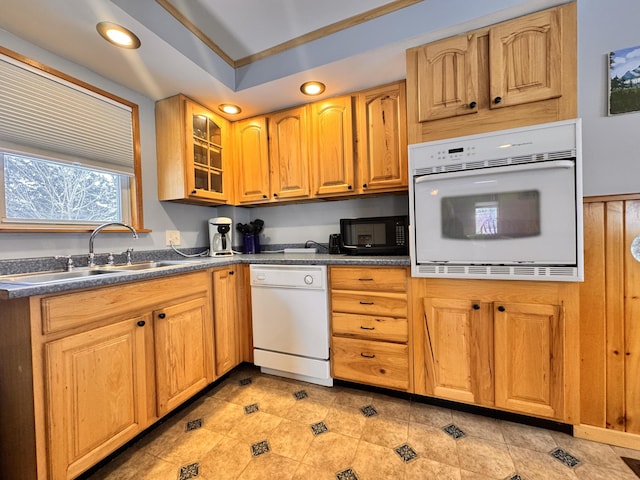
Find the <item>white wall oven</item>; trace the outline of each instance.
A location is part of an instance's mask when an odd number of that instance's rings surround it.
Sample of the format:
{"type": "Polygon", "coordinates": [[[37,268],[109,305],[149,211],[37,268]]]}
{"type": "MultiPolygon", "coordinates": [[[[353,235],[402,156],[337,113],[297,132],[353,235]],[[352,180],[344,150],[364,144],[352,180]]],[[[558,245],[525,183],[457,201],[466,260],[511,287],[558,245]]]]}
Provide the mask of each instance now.
{"type": "Polygon", "coordinates": [[[581,122],[577,119],[413,145],[409,146],[410,189],[410,251],[413,277],[477,278],[576,281],[583,280],[581,138],[581,122]]]}

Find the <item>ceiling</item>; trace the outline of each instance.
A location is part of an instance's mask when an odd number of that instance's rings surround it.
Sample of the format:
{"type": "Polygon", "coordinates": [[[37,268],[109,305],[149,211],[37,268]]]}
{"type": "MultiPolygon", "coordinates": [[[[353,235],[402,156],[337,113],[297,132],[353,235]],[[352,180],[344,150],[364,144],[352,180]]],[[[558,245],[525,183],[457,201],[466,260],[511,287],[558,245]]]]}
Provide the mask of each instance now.
{"type": "Polygon", "coordinates": [[[225,102],[239,104],[243,110],[241,118],[309,102],[299,91],[300,84],[308,80],[320,80],[328,85],[322,98],[342,94],[405,78],[405,49],[557,4],[564,0],[489,0],[482,2],[469,2],[465,0],[302,0],[2,0],[0,7],[0,28],[16,36],[155,100],[182,92],[213,109],[225,102]],[[96,32],[95,25],[101,21],[110,21],[124,26],[137,34],[143,44],[139,50],[120,49],[105,42],[96,32]]]}

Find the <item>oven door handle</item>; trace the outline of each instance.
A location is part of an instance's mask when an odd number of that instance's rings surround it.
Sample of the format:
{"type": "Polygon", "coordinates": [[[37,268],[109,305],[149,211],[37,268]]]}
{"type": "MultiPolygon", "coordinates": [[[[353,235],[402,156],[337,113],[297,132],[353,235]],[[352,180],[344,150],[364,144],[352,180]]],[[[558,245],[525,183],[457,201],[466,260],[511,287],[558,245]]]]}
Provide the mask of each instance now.
{"type": "Polygon", "coordinates": [[[426,174],[415,178],[414,182],[417,184],[427,181],[431,181],[439,179],[459,178],[503,173],[539,170],[560,169],[567,169],[575,167],[575,161],[566,159],[568,160],[558,160],[515,165],[502,166],[498,167],[490,167],[449,172],[426,174]]]}

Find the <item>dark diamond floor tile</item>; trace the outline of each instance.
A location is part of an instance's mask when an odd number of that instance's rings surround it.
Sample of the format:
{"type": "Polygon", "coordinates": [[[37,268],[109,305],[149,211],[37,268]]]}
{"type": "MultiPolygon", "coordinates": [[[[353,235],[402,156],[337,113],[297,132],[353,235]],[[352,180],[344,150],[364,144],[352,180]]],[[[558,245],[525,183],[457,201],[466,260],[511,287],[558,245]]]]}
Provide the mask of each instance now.
{"type": "Polygon", "coordinates": [[[405,464],[417,458],[417,454],[408,444],[404,444],[394,449],[394,450],[402,460],[405,464]]]}
{"type": "Polygon", "coordinates": [[[446,433],[456,440],[465,436],[466,436],[465,432],[463,431],[458,427],[454,424],[451,424],[444,427],[443,430],[446,433]]]}
{"type": "Polygon", "coordinates": [[[311,429],[313,433],[315,436],[319,435],[328,431],[328,429],[327,425],[323,422],[319,422],[311,425],[311,429]]]}
{"type": "Polygon", "coordinates": [[[568,467],[573,468],[581,462],[579,460],[568,452],[560,448],[556,448],[556,449],[550,452],[550,455],[568,467]]]}
{"type": "Polygon", "coordinates": [[[252,379],[250,378],[245,378],[240,380],[239,381],[239,385],[242,386],[246,386],[251,384],[252,383],[252,379]]]}
{"type": "Polygon", "coordinates": [[[626,457],[621,457],[622,460],[627,464],[634,474],[640,478],[640,460],[632,458],[626,457]]]}
{"type": "Polygon", "coordinates": [[[377,410],[371,405],[367,405],[362,407],[361,406],[360,412],[366,417],[370,417],[374,416],[378,414],[377,410]]]}
{"type": "Polygon", "coordinates": [[[187,480],[193,478],[199,477],[199,463],[194,463],[180,467],[179,471],[178,480],[187,480]]]}
{"type": "Polygon", "coordinates": [[[514,475],[508,478],[508,480],[525,480],[521,475],[517,474],[514,475]]]}
{"type": "Polygon", "coordinates": [[[337,473],[336,475],[336,479],[339,480],[359,480],[359,478],[354,471],[350,468],[344,470],[337,473]]]}
{"type": "Polygon", "coordinates": [[[307,398],[308,396],[307,392],[305,390],[302,390],[298,391],[293,394],[296,399],[297,400],[301,400],[307,398]]]}
{"type": "Polygon", "coordinates": [[[264,440],[265,441],[258,442],[251,445],[252,456],[256,457],[266,453],[270,451],[270,447],[268,443],[268,441],[264,440]]]}
{"type": "Polygon", "coordinates": [[[198,429],[202,427],[203,425],[203,421],[201,417],[200,419],[198,419],[192,420],[187,422],[185,426],[185,431],[190,431],[198,429]]]}
{"type": "Polygon", "coordinates": [[[250,404],[252,405],[245,406],[244,409],[245,414],[251,414],[259,411],[259,409],[258,404],[250,404]]]}

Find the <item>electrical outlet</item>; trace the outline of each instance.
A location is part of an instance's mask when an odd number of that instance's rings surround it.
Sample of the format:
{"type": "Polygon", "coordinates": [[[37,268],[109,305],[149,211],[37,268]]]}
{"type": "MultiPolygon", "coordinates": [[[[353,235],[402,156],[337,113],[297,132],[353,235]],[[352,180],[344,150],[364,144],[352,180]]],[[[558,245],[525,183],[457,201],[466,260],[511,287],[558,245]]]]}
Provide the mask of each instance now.
{"type": "Polygon", "coordinates": [[[176,246],[180,245],[181,242],[180,237],[180,231],[174,230],[167,230],[166,233],[166,245],[168,246],[172,245],[176,246]]]}

